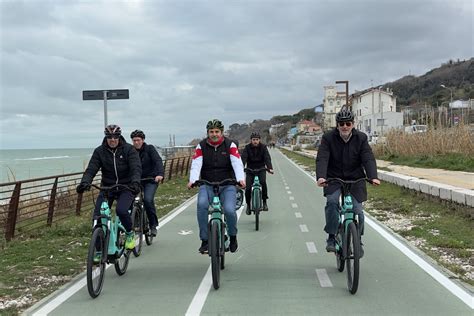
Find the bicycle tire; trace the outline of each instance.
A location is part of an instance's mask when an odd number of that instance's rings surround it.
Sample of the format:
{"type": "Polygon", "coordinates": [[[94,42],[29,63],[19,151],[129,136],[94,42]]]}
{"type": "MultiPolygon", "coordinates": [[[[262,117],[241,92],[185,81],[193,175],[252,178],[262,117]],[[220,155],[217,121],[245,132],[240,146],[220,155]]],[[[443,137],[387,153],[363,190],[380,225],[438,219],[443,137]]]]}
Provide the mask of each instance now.
{"type": "Polygon", "coordinates": [[[133,207],[131,216],[132,222],[132,226],[135,233],[135,242],[136,244],[134,249],[132,250],[135,257],[139,257],[141,255],[143,242],[143,213],[139,206],[137,206],[137,205],[133,207]]]}
{"type": "Polygon", "coordinates": [[[346,233],[345,240],[345,245],[346,249],[345,254],[346,257],[347,283],[348,288],[351,294],[355,294],[357,291],[359,283],[359,270],[360,248],[360,242],[357,228],[354,222],[350,222],[348,226],[346,233]]]}
{"type": "Polygon", "coordinates": [[[145,241],[148,246],[152,245],[154,236],[151,234],[151,230],[150,230],[148,218],[147,214],[143,213],[143,223],[144,221],[143,227],[144,231],[145,241]]]}
{"type": "Polygon", "coordinates": [[[100,293],[102,289],[104,280],[106,261],[103,256],[107,257],[107,252],[105,249],[105,235],[102,227],[99,226],[94,228],[89,246],[87,261],[87,270],[86,272],[87,286],[89,294],[92,298],[96,298],[100,293]],[[102,252],[101,260],[98,264],[94,262],[94,257],[97,251],[97,245],[100,245],[102,252]]]}
{"type": "Polygon", "coordinates": [[[220,285],[220,269],[219,238],[219,226],[216,221],[212,221],[211,227],[209,249],[209,254],[211,258],[212,281],[214,289],[219,289],[220,285]]]}
{"type": "Polygon", "coordinates": [[[259,229],[259,214],[262,208],[262,203],[263,205],[262,198],[262,193],[261,189],[254,189],[256,190],[252,190],[253,196],[252,195],[253,208],[255,215],[255,228],[257,232],[259,229]]]}
{"type": "Polygon", "coordinates": [[[124,230],[120,229],[119,228],[117,239],[117,248],[120,249],[118,254],[115,260],[114,265],[116,272],[119,276],[125,274],[126,270],[127,270],[130,256],[131,250],[129,250],[125,249],[125,241],[126,237],[125,234],[126,234],[124,230]]]}
{"type": "Polygon", "coordinates": [[[221,224],[221,230],[220,239],[222,241],[218,244],[220,244],[220,255],[221,253],[220,262],[220,269],[223,270],[225,269],[225,261],[226,243],[226,238],[228,238],[225,233],[225,223],[221,224]]]}
{"type": "Polygon", "coordinates": [[[238,188],[237,187],[236,198],[236,210],[240,209],[241,205],[242,206],[244,198],[244,191],[242,189],[238,188]]]}

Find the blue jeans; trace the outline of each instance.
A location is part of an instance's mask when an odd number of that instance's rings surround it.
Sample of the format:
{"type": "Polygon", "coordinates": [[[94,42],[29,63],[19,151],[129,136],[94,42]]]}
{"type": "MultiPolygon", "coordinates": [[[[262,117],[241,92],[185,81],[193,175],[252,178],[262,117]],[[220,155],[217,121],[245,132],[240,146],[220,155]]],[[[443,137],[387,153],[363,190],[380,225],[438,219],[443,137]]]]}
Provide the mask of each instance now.
{"type": "MultiPolygon", "coordinates": [[[[233,185],[220,186],[219,197],[223,207],[226,221],[228,234],[231,236],[237,236],[237,225],[236,202],[236,187],[233,185]]],[[[208,226],[209,214],[208,210],[209,206],[212,201],[214,194],[212,186],[202,185],[199,189],[197,205],[197,216],[199,227],[199,236],[201,240],[208,240],[208,226]]]]}
{"type": "Polygon", "coordinates": [[[154,201],[154,197],[158,187],[158,183],[153,182],[143,183],[144,203],[144,207],[148,217],[149,223],[150,228],[154,228],[159,225],[158,224],[158,220],[154,201]]]}
{"type": "MultiPolygon", "coordinates": [[[[125,229],[129,233],[132,229],[132,223],[130,214],[128,212],[134,199],[134,195],[128,190],[124,190],[118,191],[109,192],[108,197],[109,197],[108,202],[110,208],[112,207],[114,200],[117,200],[116,213],[125,229]]],[[[97,198],[95,207],[94,212],[94,217],[99,216],[100,212],[101,205],[104,200],[104,193],[100,192],[97,198]]]]}
{"type": "MultiPolygon", "coordinates": [[[[339,217],[338,212],[341,190],[339,189],[332,193],[333,194],[326,195],[327,201],[325,208],[326,225],[324,229],[328,234],[336,234],[338,227],[339,221],[339,217]]],[[[354,197],[352,197],[353,205],[353,210],[355,214],[358,214],[359,220],[359,229],[360,235],[363,235],[364,229],[364,215],[362,203],[358,202],[354,197]]]]}

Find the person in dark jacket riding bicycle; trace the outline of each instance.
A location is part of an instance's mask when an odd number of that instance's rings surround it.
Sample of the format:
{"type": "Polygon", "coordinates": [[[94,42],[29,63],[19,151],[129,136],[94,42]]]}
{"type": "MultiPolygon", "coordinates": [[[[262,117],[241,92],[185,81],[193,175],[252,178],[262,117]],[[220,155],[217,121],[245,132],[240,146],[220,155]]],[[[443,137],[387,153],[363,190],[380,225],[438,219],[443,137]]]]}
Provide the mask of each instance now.
{"type": "MultiPolygon", "coordinates": [[[[273,169],[270,155],[267,146],[261,143],[261,137],[259,133],[253,132],[250,137],[251,141],[250,143],[246,145],[242,152],[242,162],[247,168],[254,169],[267,168],[268,172],[273,173],[273,169]]],[[[262,186],[263,211],[268,211],[267,201],[268,197],[268,192],[266,180],[266,171],[262,170],[257,175],[262,186]]],[[[246,214],[251,215],[250,205],[251,191],[251,185],[254,179],[254,175],[250,173],[247,173],[246,178],[246,182],[248,185],[245,191],[245,198],[247,206],[246,209],[246,214]]]]}
{"type": "Polygon", "coordinates": [[[156,236],[158,223],[154,199],[158,186],[164,175],[164,169],[162,159],[155,147],[144,142],[145,138],[144,132],[140,130],[135,130],[130,135],[133,145],[138,152],[141,160],[142,170],[141,178],[144,179],[141,183],[143,187],[144,200],[143,200],[149,223],[151,235],[156,236]]]}
{"type": "MultiPolygon", "coordinates": [[[[235,143],[229,139],[223,136],[224,126],[221,121],[215,119],[207,122],[207,138],[203,140],[197,145],[192,160],[189,182],[187,186],[190,189],[195,182],[200,179],[212,182],[218,182],[227,179],[234,179],[239,183],[241,187],[245,187],[245,182],[242,161],[237,147],[235,143]]],[[[236,185],[226,185],[220,187],[219,198],[221,199],[224,211],[230,239],[229,249],[232,253],[238,249],[237,236],[236,191],[236,185]]],[[[199,234],[201,241],[200,253],[204,253],[208,252],[208,209],[214,195],[212,186],[206,185],[202,185],[199,189],[197,207],[197,214],[199,229],[199,234]]]]}
{"type": "MultiPolygon", "coordinates": [[[[328,234],[326,250],[329,252],[335,252],[336,248],[335,235],[337,231],[339,218],[338,213],[339,198],[341,193],[341,188],[339,183],[335,183],[325,184],[327,178],[339,178],[343,180],[355,180],[366,177],[371,180],[374,185],[379,185],[381,181],[377,179],[377,168],[375,159],[372,150],[368,143],[367,135],[359,131],[354,128],[354,114],[344,106],[336,115],[336,119],[337,127],[323,135],[316,159],[316,173],[317,185],[324,188],[324,195],[327,199],[325,210],[326,225],[324,229],[328,234]]],[[[353,210],[359,217],[359,224],[360,234],[363,235],[364,229],[364,216],[362,202],[367,201],[367,191],[365,182],[360,182],[352,186],[351,191],[353,198],[353,210]]],[[[361,258],[363,254],[362,241],[361,243],[361,258]]]]}
{"type": "MultiPolygon", "coordinates": [[[[128,211],[133,201],[135,195],[140,192],[140,188],[141,164],[139,155],[132,145],[127,143],[121,133],[121,128],[117,125],[107,125],[104,132],[105,136],[101,145],[95,149],[79,185],[77,186],[76,190],[79,194],[89,189],[93,179],[99,170],[101,170],[101,186],[111,186],[117,184],[121,184],[129,186],[131,190],[119,189],[109,192],[109,205],[111,206],[114,200],[117,200],[116,212],[126,231],[126,240],[125,247],[132,250],[135,246],[135,239],[131,217],[128,211]]],[[[101,205],[104,199],[104,195],[101,191],[97,198],[94,211],[94,216],[100,215],[100,211],[101,205]]]]}

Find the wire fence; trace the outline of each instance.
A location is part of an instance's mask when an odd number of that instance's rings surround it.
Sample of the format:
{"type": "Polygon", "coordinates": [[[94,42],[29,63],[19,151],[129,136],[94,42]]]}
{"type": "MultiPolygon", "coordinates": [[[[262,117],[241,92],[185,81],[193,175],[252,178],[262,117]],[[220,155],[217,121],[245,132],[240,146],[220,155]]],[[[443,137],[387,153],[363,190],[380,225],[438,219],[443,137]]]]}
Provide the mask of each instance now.
{"type": "MultiPolygon", "coordinates": [[[[4,236],[6,241],[12,240],[16,235],[43,228],[71,216],[78,216],[85,211],[91,212],[98,193],[96,189],[80,194],[76,193],[76,187],[82,178],[83,172],[72,173],[0,184],[0,236],[4,236]]],[[[191,163],[191,156],[187,156],[169,159],[164,161],[164,178],[162,182],[181,176],[188,175],[191,163]]],[[[100,183],[101,177],[100,172],[94,179],[95,185],[100,183]]]]}

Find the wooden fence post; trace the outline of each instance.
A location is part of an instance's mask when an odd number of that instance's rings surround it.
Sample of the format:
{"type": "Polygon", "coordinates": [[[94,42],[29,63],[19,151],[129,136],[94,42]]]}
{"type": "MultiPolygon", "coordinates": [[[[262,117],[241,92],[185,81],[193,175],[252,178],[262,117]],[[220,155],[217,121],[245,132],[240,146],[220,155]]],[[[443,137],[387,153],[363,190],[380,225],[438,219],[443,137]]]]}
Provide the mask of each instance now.
{"type": "Polygon", "coordinates": [[[192,158],[193,157],[189,156],[187,161],[186,174],[187,176],[189,173],[191,164],[192,158]]]}
{"type": "Polygon", "coordinates": [[[83,193],[78,193],[77,196],[76,211],[76,215],[79,216],[80,216],[82,205],[83,193]]]}
{"type": "Polygon", "coordinates": [[[14,237],[16,222],[18,210],[20,194],[21,190],[21,182],[17,182],[14,189],[10,200],[5,232],[5,238],[8,242],[9,241],[14,237]]]}
{"type": "Polygon", "coordinates": [[[172,174],[174,162],[175,159],[174,158],[172,159],[171,160],[169,172],[169,175],[168,180],[171,180],[172,176],[172,174]]]}
{"type": "Polygon", "coordinates": [[[54,214],[54,210],[56,197],[58,181],[58,177],[56,177],[52,188],[50,197],[48,213],[47,222],[47,226],[51,226],[52,224],[54,214]]]}
{"type": "Polygon", "coordinates": [[[187,158],[183,157],[182,156],[181,170],[181,174],[179,175],[183,176],[184,172],[184,171],[185,167],[184,169],[185,159],[187,158]]]}

